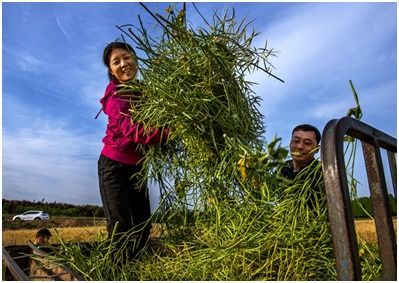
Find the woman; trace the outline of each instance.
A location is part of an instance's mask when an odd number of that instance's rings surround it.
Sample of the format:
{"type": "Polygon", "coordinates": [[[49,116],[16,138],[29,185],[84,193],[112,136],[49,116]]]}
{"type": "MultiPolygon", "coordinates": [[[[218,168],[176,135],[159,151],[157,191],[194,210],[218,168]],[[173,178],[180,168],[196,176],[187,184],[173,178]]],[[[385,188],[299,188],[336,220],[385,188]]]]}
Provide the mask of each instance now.
{"type": "Polygon", "coordinates": [[[50,231],[46,228],[43,228],[39,230],[36,235],[34,244],[37,245],[44,245],[48,244],[48,242],[52,235],[50,231]]]}
{"type": "Polygon", "coordinates": [[[136,148],[139,144],[145,145],[156,144],[166,140],[168,133],[167,129],[162,130],[154,128],[149,132],[144,130],[144,125],[132,122],[129,114],[130,102],[116,93],[118,85],[135,79],[138,67],[137,61],[131,46],[123,42],[112,42],[105,47],[102,60],[108,69],[109,84],[106,88],[104,97],[100,101],[103,111],[109,117],[105,136],[102,140],[104,144],[98,163],[98,168],[100,191],[107,223],[107,228],[109,237],[114,233],[120,233],[130,231],[133,227],[142,228],[142,236],[138,248],[142,247],[148,239],[150,228],[149,219],[151,215],[148,193],[146,185],[140,185],[145,183],[138,179],[137,173],[142,169],[141,161],[143,156],[136,148]]]}

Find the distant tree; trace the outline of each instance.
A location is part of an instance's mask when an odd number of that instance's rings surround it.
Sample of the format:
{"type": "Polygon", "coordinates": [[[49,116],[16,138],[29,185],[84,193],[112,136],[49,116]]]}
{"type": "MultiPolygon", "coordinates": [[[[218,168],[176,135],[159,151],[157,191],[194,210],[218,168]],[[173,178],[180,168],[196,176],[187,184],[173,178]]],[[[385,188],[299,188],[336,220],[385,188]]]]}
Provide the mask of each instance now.
{"type": "Polygon", "coordinates": [[[2,199],[2,214],[14,214],[21,213],[27,210],[43,210],[48,212],[52,216],[71,216],[76,217],[80,216],[89,217],[104,217],[104,213],[103,208],[99,206],[89,205],[75,205],[64,203],[50,202],[52,203],[44,202],[44,198],[42,201],[10,200],[2,199]]]}
{"type": "MultiPolygon", "coordinates": [[[[353,200],[352,201],[352,212],[354,217],[357,218],[365,218],[370,216],[368,215],[374,216],[374,214],[372,206],[372,202],[370,197],[361,197],[361,198],[353,200]]],[[[392,215],[393,216],[397,216],[397,202],[395,197],[391,194],[389,194],[388,197],[390,207],[392,215]]]]}

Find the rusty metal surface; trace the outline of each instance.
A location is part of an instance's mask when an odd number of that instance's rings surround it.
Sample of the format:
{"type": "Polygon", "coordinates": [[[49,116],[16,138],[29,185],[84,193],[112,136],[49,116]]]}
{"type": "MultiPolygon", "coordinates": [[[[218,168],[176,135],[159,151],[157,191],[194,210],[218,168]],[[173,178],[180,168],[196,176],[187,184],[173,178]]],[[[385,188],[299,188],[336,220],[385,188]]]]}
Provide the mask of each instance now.
{"type": "Polygon", "coordinates": [[[361,272],[356,235],[349,194],[348,183],[346,173],[343,143],[345,135],[349,135],[362,141],[363,146],[372,202],[376,220],[376,225],[381,258],[383,269],[383,280],[396,280],[396,269],[397,265],[396,250],[396,243],[386,187],[379,148],[387,149],[391,171],[393,181],[396,195],[396,161],[394,153],[396,153],[396,139],[364,123],[349,117],[339,119],[331,120],[326,126],[323,132],[321,147],[321,156],[331,232],[332,233],[337,275],[337,280],[361,280],[361,272]]]}
{"type": "Polygon", "coordinates": [[[343,139],[344,133],[339,126],[339,120],[332,120],[326,126],[323,132],[321,147],[321,156],[323,171],[323,175],[328,206],[329,222],[332,235],[338,280],[360,280],[361,277],[360,268],[354,222],[351,209],[347,209],[350,205],[349,191],[345,167],[345,163],[342,157],[344,155],[343,144],[343,139]]]}
{"type": "Polygon", "coordinates": [[[387,152],[389,165],[391,172],[391,179],[392,181],[395,198],[397,198],[397,182],[396,184],[397,176],[396,157],[396,153],[395,153],[388,151],[387,152]]]}
{"type": "Polygon", "coordinates": [[[383,280],[396,280],[396,264],[397,260],[396,255],[396,242],[392,219],[392,215],[389,203],[387,186],[386,185],[381,156],[379,149],[375,145],[363,142],[362,143],[370,191],[374,214],[378,241],[383,271],[383,280]]]}

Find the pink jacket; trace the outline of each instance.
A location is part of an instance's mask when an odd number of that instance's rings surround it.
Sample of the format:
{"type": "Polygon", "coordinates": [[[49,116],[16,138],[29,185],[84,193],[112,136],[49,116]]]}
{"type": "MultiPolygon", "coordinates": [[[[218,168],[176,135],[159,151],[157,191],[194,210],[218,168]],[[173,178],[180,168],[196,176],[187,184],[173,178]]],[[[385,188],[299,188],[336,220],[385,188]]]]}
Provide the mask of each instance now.
{"type": "Polygon", "coordinates": [[[132,123],[128,110],[130,105],[131,104],[115,94],[117,87],[117,82],[111,81],[106,88],[104,96],[100,101],[103,107],[103,111],[108,117],[108,122],[105,136],[102,140],[104,144],[101,154],[115,161],[127,164],[138,164],[143,155],[136,149],[137,144],[141,144],[145,145],[156,144],[166,140],[168,136],[168,129],[164,129],[164,131],[158,128],[153,128],[145,130],[143,125],[132,123]]]}

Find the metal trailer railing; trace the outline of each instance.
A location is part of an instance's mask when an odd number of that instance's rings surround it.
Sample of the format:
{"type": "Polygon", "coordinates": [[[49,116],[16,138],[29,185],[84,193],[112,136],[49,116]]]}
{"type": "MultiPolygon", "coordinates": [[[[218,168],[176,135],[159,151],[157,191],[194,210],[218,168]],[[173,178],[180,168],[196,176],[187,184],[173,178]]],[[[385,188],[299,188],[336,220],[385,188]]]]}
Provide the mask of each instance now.
{"type": "Polygon", "coordinates": [[[329,222],[332,235],[337,274],[337,280],[361,280],[361,270],[354,221],[352,213],[345,163],[343,142],[346,135],[361,140],[365,162],[377,234],[380,256],[382,264],[382,280],[397,280],[397,252],[396,241],[384,172],[380,148],[386,149],[387,153],[395,197],[397,199],[396,179],[397,175],[396,162],[397,143],[396,139],[364,123],[349,117],[331,120],[325,127],[322,134],[321,151],[321,157],[328,208],[329,222]]]}

